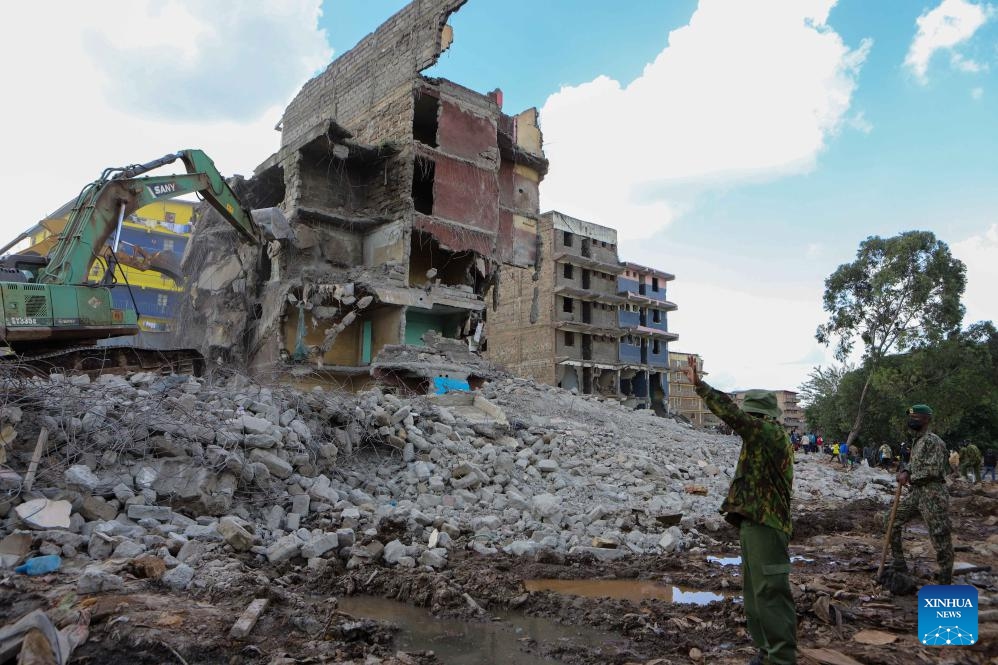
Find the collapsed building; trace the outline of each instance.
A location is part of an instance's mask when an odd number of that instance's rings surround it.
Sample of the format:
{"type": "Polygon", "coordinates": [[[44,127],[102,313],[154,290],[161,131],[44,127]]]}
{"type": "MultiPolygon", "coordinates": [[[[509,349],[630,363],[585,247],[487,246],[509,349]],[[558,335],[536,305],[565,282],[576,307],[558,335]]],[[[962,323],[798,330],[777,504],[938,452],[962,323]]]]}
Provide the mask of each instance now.
{"type": "MultiPolygon", "coordinates": [[[[304,85],[280,120],[281,149],[256,168],[253,178],[235,184],[246,205],[255,208],[280,206],[289,223],[272,231],[266,252],[243,245],[221,221],[205,213],[182,263],[190,283],[178,326],[182,344],[200,346],[210,361],[237,361],[260,373],[292,367],[340,385],[359,387],[371,379],[373,360],[384,350],[421,342],[427,332],[462,341],[473,350],[486,346],[484,322],[489,297],[496,298],[501,265],[532,267],[537,255],[538,187],[547,169],[535,107],[513,116],[503,113],[501,89],[483,95],[451,81],[422,75],[450,45],[454,34],[446,20],[467,0],[415,0],[304,85]]],[[[461,368],[452,363],[436,372],[462,381],[461,368]]],[[[417,377],[408,369],[404,380],[432,380],[432,365],[417,377]]],[[[391,361],[377,363],[376,375],[391,373],[391,361]]]]}

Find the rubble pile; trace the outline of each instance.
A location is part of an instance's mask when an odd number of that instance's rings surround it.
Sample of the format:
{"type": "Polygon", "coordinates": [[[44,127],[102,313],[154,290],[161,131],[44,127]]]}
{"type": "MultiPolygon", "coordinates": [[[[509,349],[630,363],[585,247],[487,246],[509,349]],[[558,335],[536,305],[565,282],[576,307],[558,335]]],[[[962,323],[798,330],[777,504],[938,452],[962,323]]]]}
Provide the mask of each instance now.
{"type": "MultiPolygon", "coordinates": [[[[3,534],[20,537],[21,549],[3,562],[11,567],[33,552],[92,562],[79,577],[80,593],[119,589],[123,579],[100,563],[123,558],[155,573],[159,558],[163,583],[180,590],[196,582],[199,568],[227,555],[244,554],[270,564],[306,560],[310,567],[381,565],[443,569],[455,547],[483,554],[531,555],[543,549],[610,560],[634,554],[666,552],[716,544],[709,534],[723,526],[717,509],[730,479],[740,443],[737,438],[704,433],[643,411],[519,379],[496,379],[478,392],[406,397],[375,389],[357,394],[260,386],[239,375],[227,379],[137,374],[127,377],[105,375],[92,382],[85,376],[22,380],[7,386],[3,418],[18,434],[5,449],[9,459],[0,479],[6,497],[0,507],[3,534]],[[41,429],[49,436],[33,486],[27,489],[25,476],[41,429]]],[[[845,475],[809,456],[797,464],[797,501],[887,496],[886,483],[865,467],[845,475]]]]}

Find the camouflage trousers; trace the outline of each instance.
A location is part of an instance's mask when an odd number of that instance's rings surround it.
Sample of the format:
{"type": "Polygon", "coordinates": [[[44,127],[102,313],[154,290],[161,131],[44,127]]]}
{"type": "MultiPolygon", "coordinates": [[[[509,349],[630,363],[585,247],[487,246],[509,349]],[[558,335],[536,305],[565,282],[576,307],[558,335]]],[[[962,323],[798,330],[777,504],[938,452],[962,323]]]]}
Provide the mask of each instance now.
{"type": "Polygon", "coordinates": [[[960,474],[965,480],[972,472],[975,483],[981,483],[981,468],[982,466],[980,462],[975,463],[971,462],[961,462],[959,469],[960,474]]]}
{"type": "Polygon", "coordinates": [[[954,558],[948,509],[949,498],[945,483],[940,481],[912,487],[910,493],[901,500],[890,535],[890,542],[894,567],[905,568],[902,544],[902,534],[905,524],[919,514],[926,525],[935,552],[939,569],[936,580],[941,584],[950,584],[952,580],[952,573],[954,558]]]}

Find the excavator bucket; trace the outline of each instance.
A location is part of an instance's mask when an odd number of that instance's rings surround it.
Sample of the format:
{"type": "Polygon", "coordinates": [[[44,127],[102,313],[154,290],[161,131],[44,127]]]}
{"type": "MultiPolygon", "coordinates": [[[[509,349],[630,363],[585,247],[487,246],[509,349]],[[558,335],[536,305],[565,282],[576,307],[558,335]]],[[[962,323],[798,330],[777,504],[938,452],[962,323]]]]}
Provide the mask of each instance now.
{"type": "MultiPolygon", "coordinates": [[[[154,253],[149,253],[140,247],[128,243],[122,242],[116,257],[118,264],[142,271],[155,271],[173,280],[179,284],[183,282],[183,274],[179,262],[172,251],[162,251],[154,253]]],[[[111,262],[110,250],[108,250],[107,262],[111,262]]]]}
{"type": "Polygon", "coordinates": [[[151,255],[148,260],[148,270],[156,271],[171,279],[178,284],[182,284],[184,276],[175,253],[166,251],[162,251],[151,255]]]}

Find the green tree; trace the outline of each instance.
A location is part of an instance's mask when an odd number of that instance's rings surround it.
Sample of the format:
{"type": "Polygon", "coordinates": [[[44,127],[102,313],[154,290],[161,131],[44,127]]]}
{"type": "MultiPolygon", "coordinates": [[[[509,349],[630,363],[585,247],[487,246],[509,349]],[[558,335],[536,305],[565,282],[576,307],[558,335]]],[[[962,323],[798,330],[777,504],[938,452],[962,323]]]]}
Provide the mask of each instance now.
{"type": "Polygon", "coordinates": [[[960,301],[966,282],[964,263],[952,256],[948,246],[928,231],[909,231],[890,238],[869,237],[860,244],[855,261],[841,265],[826,279],[823,305],[830,318],[816,330],[816,340],[826,345],[835,344],[836,358],[843,363],[854,350],[857,340],[863,343],[862,366],[863,384],[853,408],[854,413],[846,442],[852,444],[862,427],[868,395],[875,372],[889,353],[906,351],[923,345],[936,343],[957,332],[965,310],[960,301]]]}

